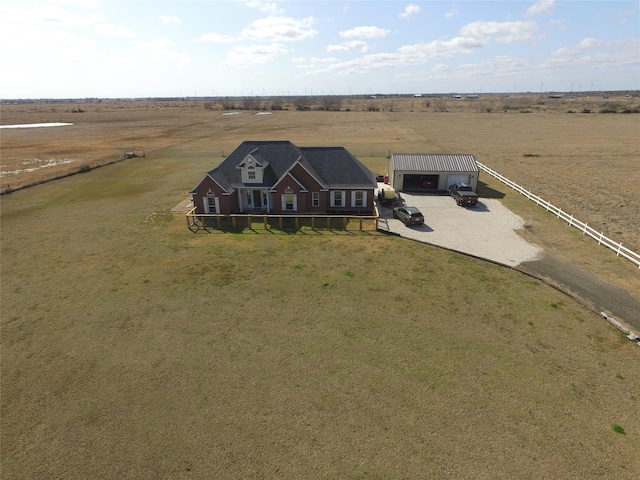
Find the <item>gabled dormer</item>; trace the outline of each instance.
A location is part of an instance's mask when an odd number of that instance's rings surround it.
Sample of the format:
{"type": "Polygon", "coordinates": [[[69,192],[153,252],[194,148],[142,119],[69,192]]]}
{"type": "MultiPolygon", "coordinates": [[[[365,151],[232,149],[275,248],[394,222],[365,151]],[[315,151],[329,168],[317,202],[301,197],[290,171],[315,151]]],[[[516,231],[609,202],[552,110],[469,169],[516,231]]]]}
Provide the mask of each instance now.
{"type": "Polygon", "coordinates": [[[253,155],[255,151],[248,154],[243,161],[243,162],[236,167],[241,170],[242,182],[244,184],[250,184],[254,183],[259,184],[263,182],[264,174],[264,170],[269,163],[265,161],[260,161],[253,155]]]}

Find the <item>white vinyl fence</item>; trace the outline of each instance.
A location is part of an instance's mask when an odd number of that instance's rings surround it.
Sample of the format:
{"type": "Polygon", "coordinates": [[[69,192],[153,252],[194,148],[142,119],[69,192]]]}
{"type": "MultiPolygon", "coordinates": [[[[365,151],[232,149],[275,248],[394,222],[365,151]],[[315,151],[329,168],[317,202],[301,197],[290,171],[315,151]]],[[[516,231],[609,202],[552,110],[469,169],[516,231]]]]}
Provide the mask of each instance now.
{"type": "Polygon", "coordinates": [[[535,203],[556,215],[558,219],[568,222],[569,225],[580,230],[583,234],[589,236],[598,242],[598,244],[615,251],[617,256],[622,256],[636,265],[640,268],[640,255],[623,246],[622,243],[616,242],[603,234],[588,226],[587,224],[576,219],[571,215],[554,206],[547,201],[534,194],[513,182],[497,172],[477,161],[477,163],[480,169],[494,177],[535,203]]]}

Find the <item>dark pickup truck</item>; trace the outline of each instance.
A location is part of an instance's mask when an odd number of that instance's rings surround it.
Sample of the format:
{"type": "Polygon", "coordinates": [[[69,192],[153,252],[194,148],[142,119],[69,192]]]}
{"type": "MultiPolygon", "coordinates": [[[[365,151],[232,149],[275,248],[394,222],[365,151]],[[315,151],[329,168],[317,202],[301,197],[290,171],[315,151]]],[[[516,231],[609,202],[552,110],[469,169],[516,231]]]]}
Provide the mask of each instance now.
{"type": "Polygon", "coordinates": [[[478,196],[470,185],[462,183],[457,183],[449,186],[449,193],[456,201],[457,205],[462,206],[468,206],[475,207],[478,201],[478,196]]]}

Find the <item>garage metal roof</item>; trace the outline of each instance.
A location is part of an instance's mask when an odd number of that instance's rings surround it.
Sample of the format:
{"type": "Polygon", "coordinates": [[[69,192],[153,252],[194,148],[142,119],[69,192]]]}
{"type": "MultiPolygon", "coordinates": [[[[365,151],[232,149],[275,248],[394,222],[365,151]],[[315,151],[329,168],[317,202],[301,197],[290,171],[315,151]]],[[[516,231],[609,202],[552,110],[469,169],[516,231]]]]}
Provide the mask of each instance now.
{"type": "Polygon", "coordinates": [[[435,171],[458,172],[480,172],[473,154],[392,154],[392,163],[394,171],[435,171]]]}

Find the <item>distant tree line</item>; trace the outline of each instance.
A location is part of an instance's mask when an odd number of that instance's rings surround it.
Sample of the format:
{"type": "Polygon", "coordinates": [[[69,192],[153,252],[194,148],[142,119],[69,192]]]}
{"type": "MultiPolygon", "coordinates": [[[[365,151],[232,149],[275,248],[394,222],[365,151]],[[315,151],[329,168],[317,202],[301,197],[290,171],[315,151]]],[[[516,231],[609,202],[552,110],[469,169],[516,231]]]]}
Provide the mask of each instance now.
{"type": "Polygon", "coordinates": [[[342,107],[343,98],[338,96],[318,96],[312,97],[308,96],[294,97],[271,97],[264,99],[258,96],[249,96],[251,97],[235,98],[226,97],[215,100],[204,101],[203,108],[207,110],[251,110],[256,111],[271,110],[275,111],[280,110],[287,110],[291,108],[300,111],[320,110],[325,111],[340,111],[342,107]]]}

